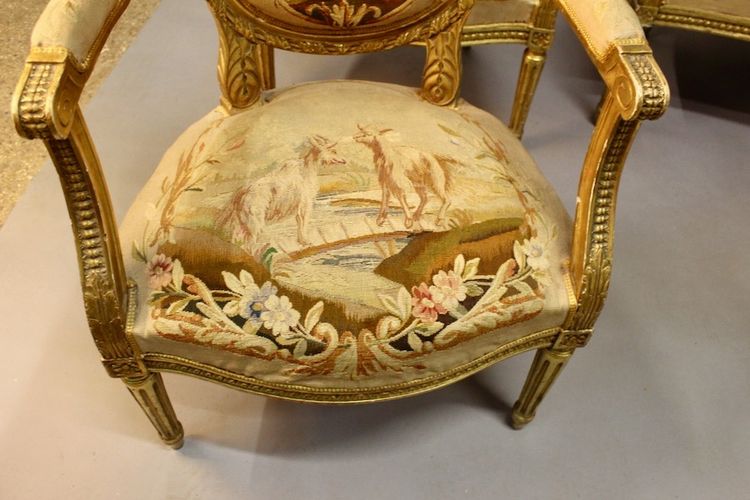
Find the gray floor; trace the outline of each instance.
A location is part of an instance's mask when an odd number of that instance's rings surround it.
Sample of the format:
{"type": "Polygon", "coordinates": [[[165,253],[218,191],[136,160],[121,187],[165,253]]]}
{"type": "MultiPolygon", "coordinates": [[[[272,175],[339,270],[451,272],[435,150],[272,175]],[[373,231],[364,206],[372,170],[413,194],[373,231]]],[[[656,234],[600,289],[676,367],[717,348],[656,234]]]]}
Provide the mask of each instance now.
{"type": "MultiPolygon", "coordinates": [[[[0,498],[278,498],[282,499],[625,498],[747,498],[750,482],[749,381],[750,377],[750,275],[748,203],[750,143],[750,44],[660,29],[650,38],[674,88],[673,106],[663,120],[645,125],[631,155],[620,194],[616,264],[609,300],[590,346],[578,352],[540,409],[536,420],[523,432],[512,431],[504,422],[531,360],[529,353],[502,363],[469,380],[431,394],[384,404],[344,408],[302,405],[264,399],[184,377],[166,376],[174,404],[187,432],[186,447],[177,452],[164,448],[120,382],[106,377],[86,330],[73,247],[64,205],[52,168],[46,166],[0,232],[0,267],[3,356],[0,371],[0,498]]],[[[108,173],[120,216],[168,144],[185,126],[218,102],[214,74],[216,44],[212,21],[201,2],[165,1],[86,111],[108,173]]],[[[571,207],[581,163],[591,130],[589,119],[602,87],[569,30],[562,26],[527,126],[526,144],[571,207]]],[[[344,58],[278,54],[279,84],[336,77],[417,84],[422,62],[420,49],[404,48],[391,53],[344,58]]],[[[466,58],[465,98],[504,117],[508,115],[520,49],[509,46],[471,49],[466,58]]]]}

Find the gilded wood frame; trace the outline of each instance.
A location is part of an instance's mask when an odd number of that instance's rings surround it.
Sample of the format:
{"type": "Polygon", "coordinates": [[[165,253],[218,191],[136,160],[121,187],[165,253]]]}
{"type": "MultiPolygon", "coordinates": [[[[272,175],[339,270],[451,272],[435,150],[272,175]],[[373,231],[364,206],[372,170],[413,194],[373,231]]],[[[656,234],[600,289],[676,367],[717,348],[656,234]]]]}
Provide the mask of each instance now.
{"type": "Polygon", "coordinates": [[[647,28],[654,26],[662,26],[686,29],[712,34],[745,41],[750,41],[750,18],[724,14],[706,9],[696,9],[677,6],[665,3],[661,0],[635,0],[637,4],[637,12],[643,26],[647,28]]]}
{"type": "MultiPolygon", "coordinates": [[[[287,399],[333,403],[364,402],[395,398],[434,389],[469,375],[504,358],[533,349],[539,350],[513,414],[513,424],[519,428],[533,418],[536,407],[575,349],[586,346],[606,297],[611,270],[616,195],[623,164],[642,120],[660,117],[668,105],[670,91],[645,42],[613,41],[604,57],[591,56],[607,87],[604,103],[582,168],[574,228],[571,266],[571,311],[561,328],[531,334],[471,363],[430,379],[350,394],[305,388],[280,387],[174,356],[141,352],[131,333],[137,305],[135,287],[125,276],[115,217],[99,161],[77,101],[106,38],[128,1],[120,0],[106,20],[85,62],[77,61],[65,47],[32,48],[14,96],[13,114],[18,132],[26,138],[44,140],[59,175],[73,225],[88,324],[109,376],[122,378],[167,445],[180,447],[184,432],[173,411],[159,372],[178,372],[255,393],[287,399]]],[[[269,55],[257,47],[260,37],[232,29],[219,9],[236,0],[208,0],[212,6],[219,7],[216,17],[221,27],[222,44],[219,67],[219,78],[223,93],[222,103],[230,110],[248,105],[270,81],[269,74],[258,73],[258,63],[269,55]],[[228,75],[236,57],[245,61],[238,67],[259,74],[246,89],[236,92],[228,75]],[[241,43],[240,51],[231,49],[231,43],[241,43]],[[241,33],[246,42],[233,39],[241,33]]],[[[460,79],[460,53],[458,37],[470,1],[456,1],[446,22],[420,25],[428,37],[428,53],[423,84],[423,96],[439,105],[451,105],[457,96],[460,79]],[[433,71],[436,65],[447,68],[448,75],[433,71]]],[[[367,51],[387,47],[399,37],[406,44],[414,38],[391,33],[367,42],[367,51]]],[[[314,49],[353,52],[365,50],[360,41],[347,46],[311,45],[314,49]]],[[[276,46],[290,41],[275,40],[276,46]]]]}
{"type": "Polygon", "coordinates": [[[462,46],[493,44],[516,43],[526,45],[520,69],[510,119],[507,125],[518,138],[522,137],[530,108],[547,56],[547,52],[553,41],[557,9],[553,0],[540,0],[533,9],[527,22],[497,23],[466,25],[463,30],[461,40],[462,46]]]}

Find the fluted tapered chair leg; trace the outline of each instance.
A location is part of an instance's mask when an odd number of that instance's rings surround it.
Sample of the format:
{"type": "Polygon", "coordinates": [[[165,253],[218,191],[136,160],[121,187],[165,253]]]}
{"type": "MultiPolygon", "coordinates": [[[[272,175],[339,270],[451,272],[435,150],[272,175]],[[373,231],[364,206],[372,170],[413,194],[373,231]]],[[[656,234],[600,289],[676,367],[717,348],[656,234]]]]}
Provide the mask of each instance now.
{"type": "Polygon", "coordinates": [[[570,358],[574,350],[557,350],[548,348],[538,350],[535,357],[518,401],[514,405],[512,412],[512,424],[515,429],[521,429],[534,418],[537,407],[570,358]]]}
{"type": "Polygon", "coordinates": [[[159,434],[164,443],[175,449],[182,447],[184,436],[182,425],[178,421],[164,385],[161,373],[150,373],[144,377],[135,379],[123,379],[130,392],[141,407],[159,434]]]}
{"type": "Polygon", "coordinates": [[[534,96],[546,59],[546,50],[542,50],[535,48],[527,48],[524,54],[519,75],[511,116],[509,128],[517,137],[521,138],[528,115],[532,100],[534,96]]]}

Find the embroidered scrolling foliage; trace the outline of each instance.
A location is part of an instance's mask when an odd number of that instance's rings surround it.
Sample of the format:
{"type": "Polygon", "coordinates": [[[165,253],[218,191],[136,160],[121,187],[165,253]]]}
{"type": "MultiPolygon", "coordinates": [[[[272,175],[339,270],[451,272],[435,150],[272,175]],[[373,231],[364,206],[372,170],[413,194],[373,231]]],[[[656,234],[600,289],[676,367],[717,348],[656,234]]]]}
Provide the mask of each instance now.
{"type": "MultiPolygon", "coordinates": [[[[152,210],[158,227],[150,231],[147,227],[141,244],[133,247],[133,254],[146,265],[151,293],[151,315],[155,331],[166,338],[204,345],[256,358],[285,363],[283,371],[288,374],[356,378],[383,371],[398,372],[423,370],[423,358],[432,352],[445,350],[489,332],[528,320],[540,314],[544,306],[545,288],[550,282],[549,244],[557,237],[557,230],[541,218],[537,199],[511,176],[499,173],[493,181],[507,184],[516,194],[525,214],[523,222],[525,238],[513,242],[512,255],[492,274],[480,273],[481,259],[458,254],[449,265],[435,271],[426,279],[399,287],[392,293],[378,295],[384,314],[372,326],[355,330],[339,327],[327,321],[329,302],[320,299],[305,310],[299,308],[271,274],[271,279],[261,279],[246,269],[221,272],[222,286],[209,287],[201,276],[185,272],[181,260],[157,250],[160,243],[173,241],[176,200],[187,191],[194,190],[202,179],[197,166],[210,164],[242,145],[244,133],[231,137],[213,151],[206,151],[205,137],[218,126],[217,121],[199,135],[195,144],[181,155],[174,179],[164,179],[161,199],[152,210]]],[[[299,161],[326,161],[332,164],[340,163],[333,143],[319,135],[308,139],[308,148],[299,161]]],[[[477,160],[503,164],[507,162],[503,145],[484,130],[483,139],[477,145],[477,160]]],[[[403,204],[404,219],[392,220],[388,224],[403,224],[407,230],[420,222],[421,208],[410,214],[408,205],[403,204]]],[[[349,142],[368,144],[372,132],[361,126],[349,142]]],[[[267,253],[256,256],[271,268],[288,257],[267,253]]],[[[238,245],[252,245],[254,236],[240,232],[233,241],[238,245]]],[[[373,227],[384,225],[391,211],[382,209],[372,222],[373,227]]],[[[309,245],[306,231],[300,225],[297,244],[309,245]]],[[[420,161],[449,162],[423,152],[420,161]]],[[[448,127],[441,128],[455,139],[470,141],[448,127]]],[[[293,162],[277,167],[282,170],[294,168],[293,162]]],[[[438,225],[449,223],[438,216],[438,225]]]]}

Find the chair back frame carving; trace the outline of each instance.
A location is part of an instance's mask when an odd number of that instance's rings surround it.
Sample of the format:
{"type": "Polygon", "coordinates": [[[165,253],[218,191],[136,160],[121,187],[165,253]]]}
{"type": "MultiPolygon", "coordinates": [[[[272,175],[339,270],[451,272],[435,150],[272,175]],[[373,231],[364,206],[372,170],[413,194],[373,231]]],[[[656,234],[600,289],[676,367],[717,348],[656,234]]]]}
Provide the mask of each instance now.
{"type": "Polygon", "coordinates": [[[459,95],[461,75],[461,57],[460,42],[462,29],[474,0],[458,0],[444,2],[428,16],[416,20],[407,18],[401,22],[363,30],[341,27],[340,33],[333,31],[321,33],[292,30],[269,19],[237,0],[207,0],[216,21],[220,38],[220,50],[218,72],[222,95],[222,104],[228,112],[247,108],[257,102],[262,91],[273,87],[271,49],[276,48],[304,53],[341,55],[385,50],[418,41],[426,42],[427,52],[422,84],[422,96],[429,101],[444,106],[455,104],[459,95]]]}

